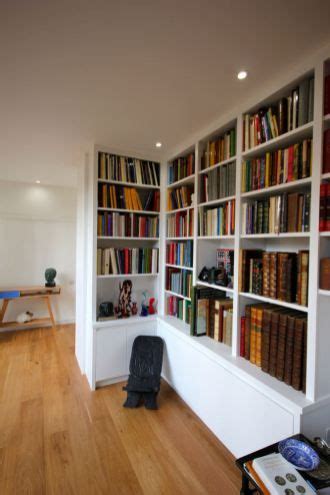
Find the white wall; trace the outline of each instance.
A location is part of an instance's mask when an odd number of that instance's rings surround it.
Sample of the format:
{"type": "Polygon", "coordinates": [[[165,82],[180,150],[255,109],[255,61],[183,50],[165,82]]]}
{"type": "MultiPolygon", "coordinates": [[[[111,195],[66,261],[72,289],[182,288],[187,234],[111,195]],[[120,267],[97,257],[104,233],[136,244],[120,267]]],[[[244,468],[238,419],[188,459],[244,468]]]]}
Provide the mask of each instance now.
{"type": "MultiPolygon", "coordinates": [[[[0,287],[20,285],[44,285],[44,272],[47,267],[54,267],[57,271],[56,283],[62,286],[62,295],[53,298],[53,308],[58,322],[67,322],[75,320],[75,246],[76,224],[76,190],[72,188],[57,187],[15,182],[0,181],[0,287]]],[[[42,301],[22,300],[10,304],[7,313],[6,319],[15,319],[17,313],[23,310],[31,309],[38,316],[46,315],[42,301]]]]}

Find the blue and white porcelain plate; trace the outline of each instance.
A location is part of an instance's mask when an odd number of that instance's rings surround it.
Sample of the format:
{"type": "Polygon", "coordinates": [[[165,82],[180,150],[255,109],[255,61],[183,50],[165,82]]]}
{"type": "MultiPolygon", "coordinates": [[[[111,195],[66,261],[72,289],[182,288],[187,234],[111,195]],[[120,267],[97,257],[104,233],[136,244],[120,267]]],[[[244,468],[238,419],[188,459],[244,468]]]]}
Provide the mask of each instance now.
{"type": "Polygon", "coordinates": [[[313,470],[317,468],[320,462],[320,458],[314,449],[309,445],[301,441],[294,439],[290,438],[282,441],[278,445],[278,449],[282,456],[289,462],[294,465],[296,469],[300,470],[305,471],[313,470]]]}

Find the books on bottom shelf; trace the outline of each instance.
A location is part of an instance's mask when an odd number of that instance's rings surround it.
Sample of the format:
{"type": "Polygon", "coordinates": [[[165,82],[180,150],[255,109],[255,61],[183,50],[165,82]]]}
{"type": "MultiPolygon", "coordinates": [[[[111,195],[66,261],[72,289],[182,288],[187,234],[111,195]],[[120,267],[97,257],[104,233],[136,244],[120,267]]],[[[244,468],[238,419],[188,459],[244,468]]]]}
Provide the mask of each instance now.
{"type": "Polygon", "coordinates": [[[262,369],[266,373],[291,386],[295,389],[305,392],[306,384],[307,335],[307,315],[300,312],[282,308],[269,304],[254,304],[245,306],[245,316],[241,316],[240,345],[240,355],[262,369]]]}
{"type": "Polygon", "coordinates": [[[191,302],[183,299],[176,296],[170,295],[167,299],[166,303],[167,315],[174,316],[185,321],[189,325],[191,321],[191,302]]]}
{"type": "Polygon", "coordinates": [[[192,288],[192,302],[191,325],[191,335],[196,336],[200,336],[205,335],[210,337],[217,341],[231,346],[232,338],[233,308],[233,303],[232,299],[226,297],[225,293],[211,288],[197,287],[192,288]]]}
{"type": "Polygon", "coordinates": [[[233,200],[214,208],[204,209],[200,209],[199,214],[199,235],[202,236],[233,235],[235,231],[235,200],[233,200]]]}
{"type": "Polygon", "coordinates": [[[299,232],[309,232],[310,222],[310,208],[311,196],[310,192],[306,193],[285,193],[250,202],[243,203],[242,220],[242,233],[248,235],[253,234],[299,232]]]}
{"type": "Polygon", "coordinates": [[[158,248],[114,248],[97,248],[97,275],[124,274],[146,274],[150,273],[154,274],[158,273],[158,248]]]}

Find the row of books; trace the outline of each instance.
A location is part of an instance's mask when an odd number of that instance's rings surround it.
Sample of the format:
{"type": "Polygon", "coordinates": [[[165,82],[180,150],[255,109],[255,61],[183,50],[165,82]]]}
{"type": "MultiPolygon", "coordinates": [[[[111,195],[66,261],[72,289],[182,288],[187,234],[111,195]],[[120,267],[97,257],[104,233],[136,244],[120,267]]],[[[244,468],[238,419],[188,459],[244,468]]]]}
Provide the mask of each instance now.
{"type": "Polygon", "coordinates": [[[286,193],[250,202],[243,203],[242,216],[242,233],[247,235],[256,234],[273,233],[277,234],[280,233],[309,232],[310,226],[310,207],[311,195],[309,192],[303,193],[286,193]]]}
{"type": "Polygon", "coordinates": [[[192,267],[193,263],[193,241],[190,240],[182,242],[171,242],[166,245],[166,263],[176,265],[184,266],[188,267],[192,267]]]}
{"type": "Polygon", "coordinates": [[[330,173],[330,128],[324,132],[323,141],[323,173],[330,173]]]}
{"type": "Polygon", "coordinates": [[[285,149],[282,149],[271,152],[267,152],[264,157],[245,160],[242,163],[242,193],[257,190],[309,177],[311,175],[312,161],[312,139],[305,139],[303,142],[295,144],[285,149]]]}
{"type": "Polygon", "coordinates": [[[190,153],[189,155],[175,159],[168,167],[168,183],[171,184],[195,173],[195,153],[190,153]]]}
{"type": "Polygon", "coordinates": [[[265,372],[291,386],[295,389],[305,391],[306,383],[307,328],[307,316],[302,313],[281,308],[268,304],[259,304],[255,305],[246,305],[245,314],[241,319],[240,346],[240,355],[259,367],[265,372]]]}
{"type": "Polygon", "coordinates": [[[228,131],[222,136],[217,139],[211,140],[207,142],[205,150],[201,158],[201,168],[204,169],[211,167],[236,155],[236,130],[232,129],[228,131]]]}
{"type": "Polygon", "coordinates": [[[179,270],[174,268],[166,267],[166,289],[186,297],[190,298],[191,296],[192,272],[187,270],[179,270]]]}
{"type": "Polygon", "coordinates": [[[199,215],[199,236],[212,236],[233,235],[235,230],[235,200],[231,200],[215,208],[206,209],[200,210],[199,215]]]}
{"type": "Polygon", "coordinates": [[[181,212],[177,212],[171,215],[167,215],[167,237],[189,237],[193,236],[194,222],[194,209],[181,212]]]}
{"type": "Polygon", "coordinates": [[[236,162],[231,162],[208,172],[201,176],[201,191],[200,202],[205,202],[223,198],[235,195],[236,175],[236,162]]]}
{"type": "Polygon", "coordinates": [[[107,184],[100,184],[98,191],[98,206],[104,208],[135,210],[159,211],[160,205],[160,191],[142,191],[138,192],[135,188],[111,185],[107,184]]]}
{"type": "Polygon", "coordinates": [[[179,297],[173,296],[172,295],[167,297],[166,304],[166,313],[171,316],[173,316],[185,321],[189,325],[191,321],[191,302],[183,299],[179,297]]]}
{"type": "Polygon", "coordinates": [[[275,104],[267,108],[262,108],[253,114],[247,114],[243,116],[243,150],[245,151],[267,141],[292,130],[313,120],[314,104],[314,78],[304,80],[286,97],[282,98],[275,104]]]}
{"type": "Polygon", "coordinates": [[[97,248],[97,275],[122,274],[146,274],[150,273],[154,274],[158,274],[158,249],[154,248],[97,248]]]}
{"type": "Polygon", "coordinates": [[[286,252],[267,252],[260,250],[240,250],[240,257],[241,275],[239,287],[240,291],[247,292],[291,303],[296,303],[303,306],[307,306],[308,302],[308,282],[309,260],[309,251],[299,251],[298,253],[286,252]]]}
{"type": "Polygon", "coordinates": [[[126,182],[134,184],[139,184],[156,186],[160,186],[160,164],[152,161],[142,160],[130,157],[122,156],[100,152],[98,158],[98,175],[99,179],[126,182]]]}
{"type": "Polygon", "coordinates": [[[167,211],[175,210],[181,208],[190,207],[192,204],[193,186],[182,186],[182,187],[171,189],[173,190],[168,190],[167,205],[167,211]]]}
{"type": "Polygon", "coordinates": [[[330,231],[330,182],[322,183],[320,187],[320,211],[319,228],[320,232],[330,231]]]}
{"type": "Polygon", "coordinates": [[[114,212],[104,212],[98,213],[97,236],[124,237],[159,237],[159,221],[158,216],[149,217],[147,216],[135,214],[122,214],[114,212]]]}

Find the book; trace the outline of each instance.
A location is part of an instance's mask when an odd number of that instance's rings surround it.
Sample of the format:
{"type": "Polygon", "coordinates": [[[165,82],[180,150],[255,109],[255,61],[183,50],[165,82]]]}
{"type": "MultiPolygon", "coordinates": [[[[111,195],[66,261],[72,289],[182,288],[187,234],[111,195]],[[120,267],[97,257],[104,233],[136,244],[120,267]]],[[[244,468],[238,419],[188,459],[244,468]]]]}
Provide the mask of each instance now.
{"type": "Polygon", "coordinates": [[[167,237],[188,237],[193,236],[194,222],[194,210],[187,210],[189,211],[178,212],[172,213],[174,214],[167,215],[167,237]]]}
{"type": "Polygon", "coordinates": [[[213,170],[212,169],[200,176],[201,185],[200,196],[200,201],[201,203],[224,198],[235,195],[236,183],[236,161],[231,163],[225,164],[213,170]]]}
{"type": "Polygon", "coordinates": [[[193,242],[190,240],[186,241],[174,242],[168,242],[166,245],[166,263],[176,265],[184,266],[188,267],[192,267],[193,261],[193,242]]]}
{"type": "Polygon", "coordinates": [[[324,115],[326,115],[330,114],[330,75],[328,75],[325,77],[324,84],[324,115]]]}
{"type": "Polygon", "coordinates": [[[199,236],[211,236],[234,235],[235,231],[235,200],[226,202],[218,207],[201,209],[199,211],[199,236]]]}
{"type": "Polygon", "coordinates": [[[119,237],[159,237],[159,220],[158,216],[149,217],[145,215],[120,213],[114,212],[99,212],[97,220],[97,230],[98,236],[119,237]]]}
{"type": "MultiPolygon", "coordinates": [[[[329,173],[330,171],[330,128],[326,130],[325,129],[323,136],[323,173],[329,173]]],[[[330,95],[329,98],[330,100],[330,95]]]]}
{"type": "Polygon", "coordinates": [[[187,186],[183,186],[167,190],[167,211],[177,210],[177,209],[190,207],[192,204],[193,186],[189,185],[187,186]]]}
{"type": "Polygon", "coordinates": [[[160,184],[160,164],[157,162],[139,159],[131,157],[99,152],[98,155],[98,179],[115,182],[125,182],[135,184],[149,185],[158,187],[160,184]]]}
{"type": "Polygon", "coordinates": [[[233,128],[217,138],[211,140],[206,143],[204,151],[201,158],[201,168],[206,169],[231,158],[236,155],[236,130],[233,128]]]}
{"type": "Polygon", "coordinates": [[[330,292],[330,258],[322,258],[320,261],[320,289],[325,290],[329,290],[330,292]]]}
{"type": "Polygon", "coordinates": [[[97,248],[97,275],[138,274],[158,274],[158,248],[111,248],[97,248]]]}
{"type": "Polygon", "coordinates": [[[171,163],[169,164],[168,171],[168,185],[178,181],[190,176],[190,175],[194,174],[195,170],[195,153],[190,153],[187,155],[176,159],[171,163]]]}
{"type": "Polygon", "coordinates": [[[187,270],[183,270],[175,268],[170,267],[166,267],[166,289],[176,293],[177,294],[190,298],[191,296],[192,276],[192,272],[187,270]]]}

